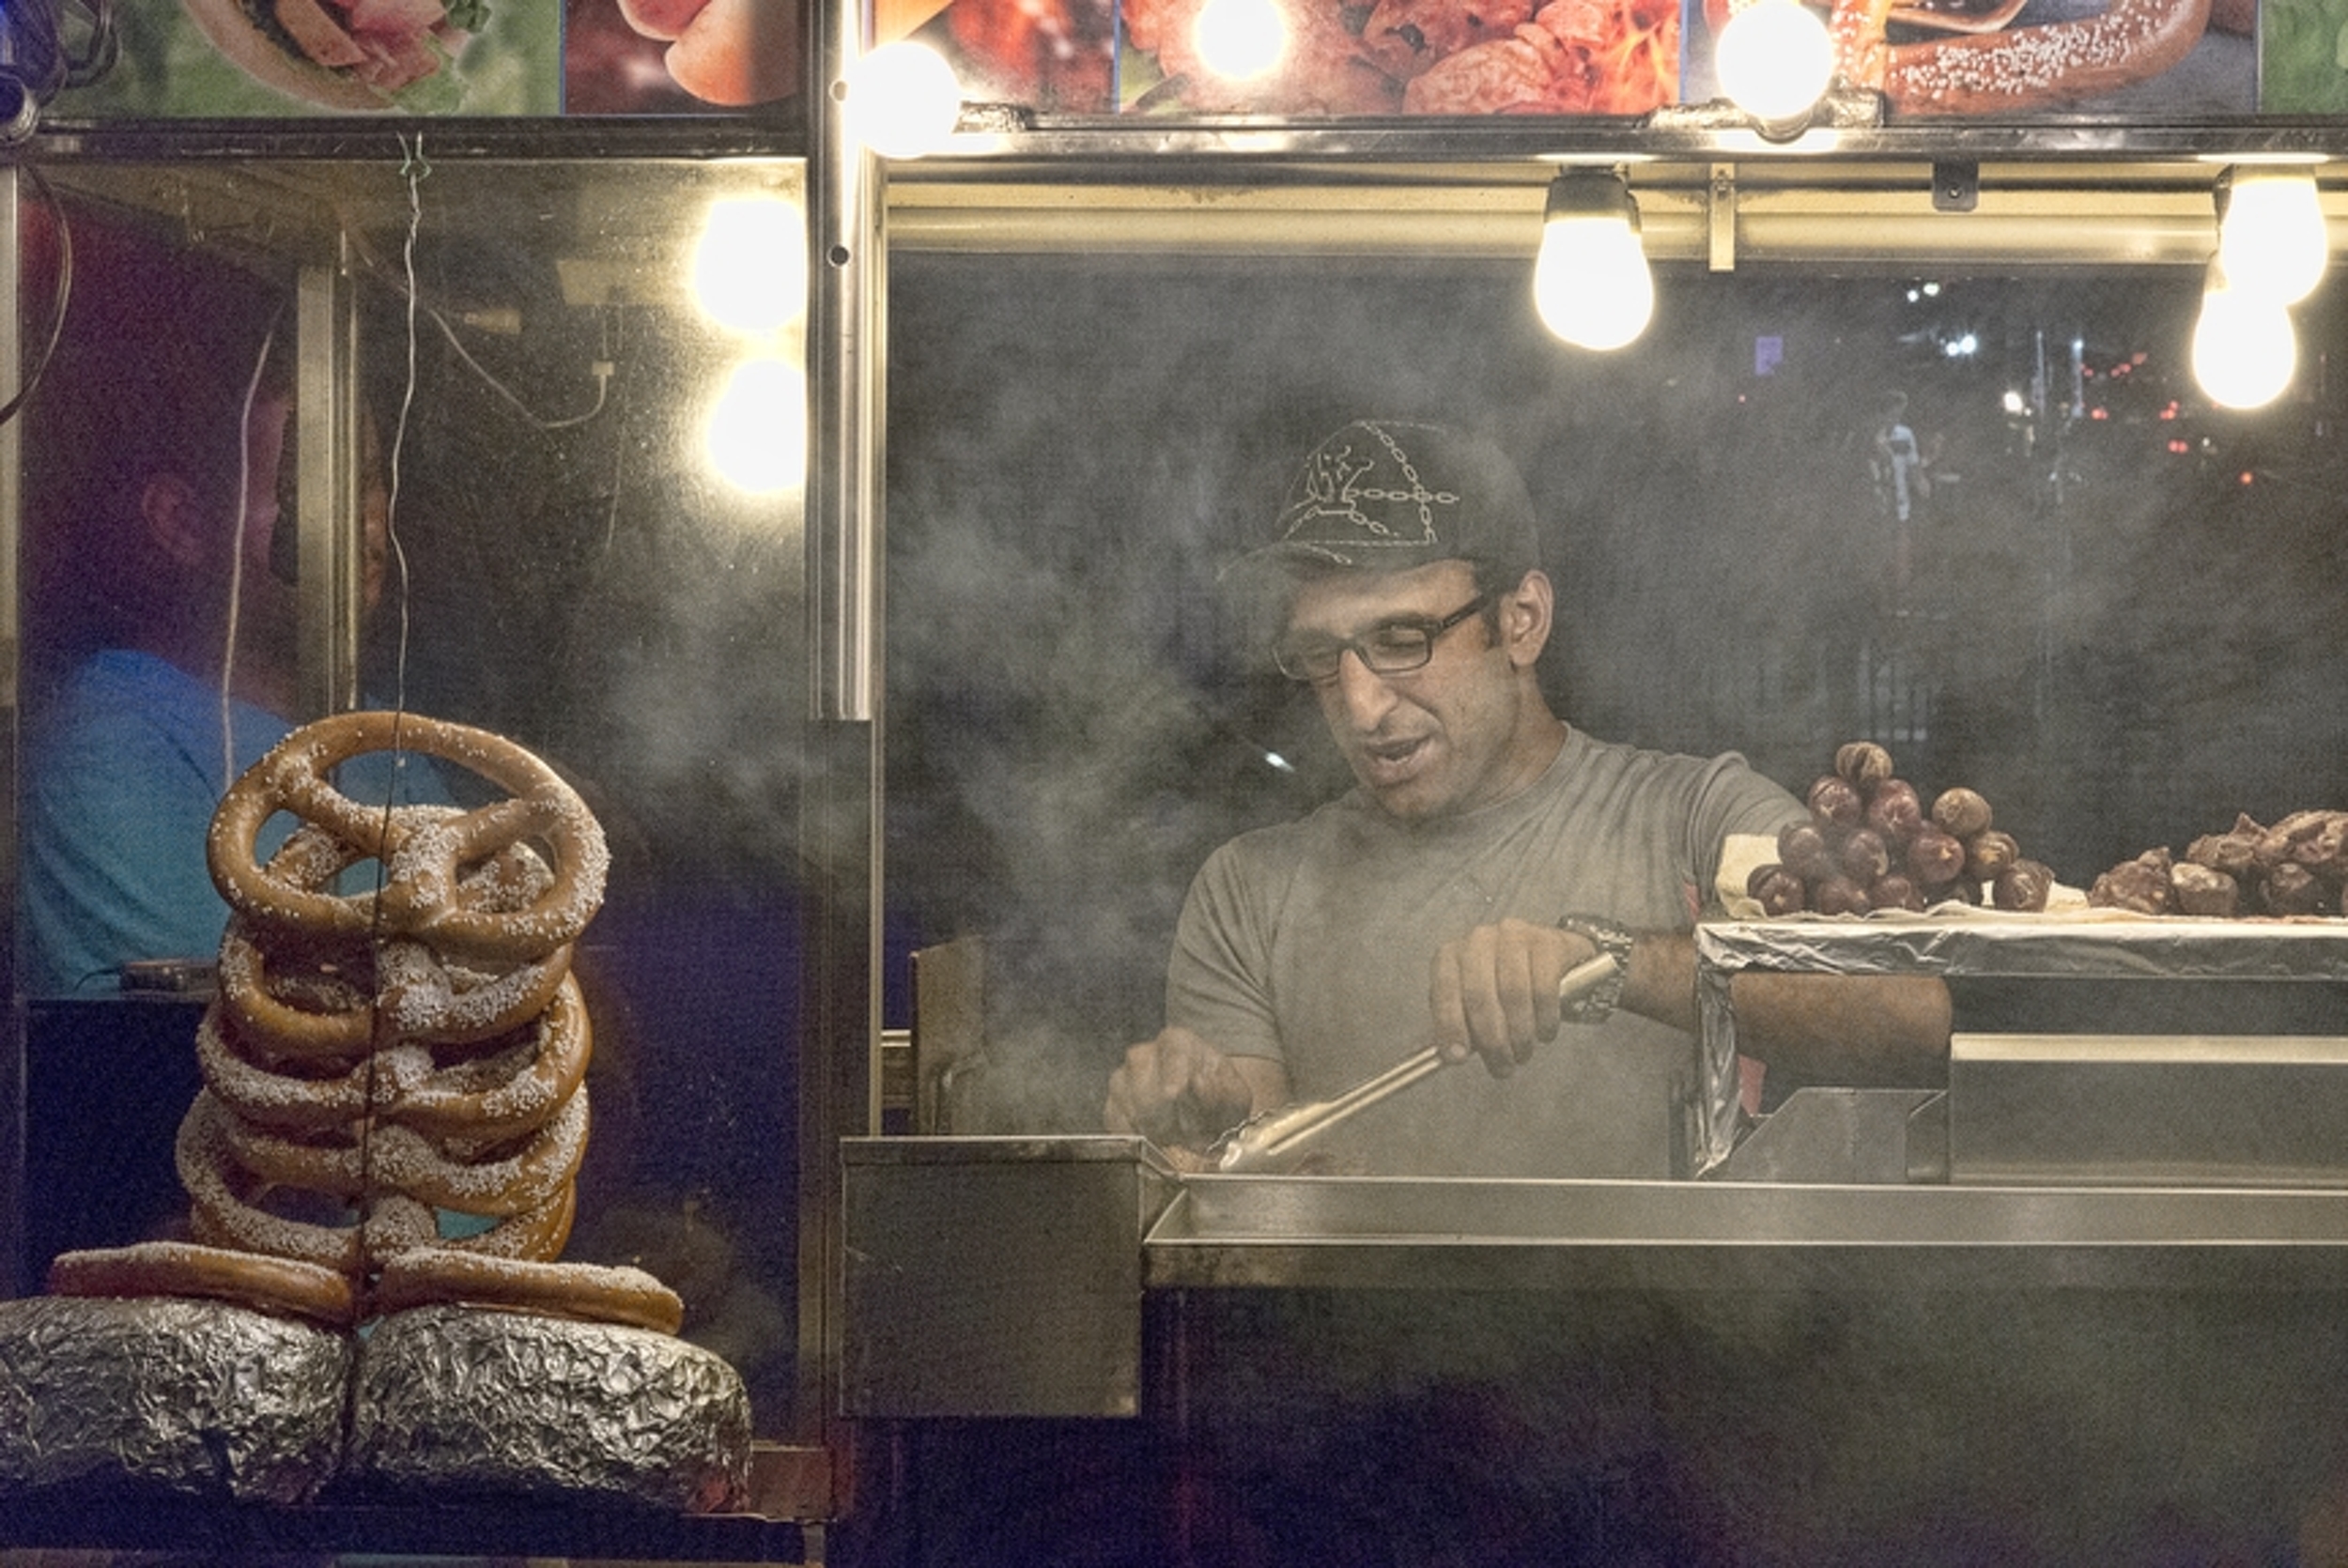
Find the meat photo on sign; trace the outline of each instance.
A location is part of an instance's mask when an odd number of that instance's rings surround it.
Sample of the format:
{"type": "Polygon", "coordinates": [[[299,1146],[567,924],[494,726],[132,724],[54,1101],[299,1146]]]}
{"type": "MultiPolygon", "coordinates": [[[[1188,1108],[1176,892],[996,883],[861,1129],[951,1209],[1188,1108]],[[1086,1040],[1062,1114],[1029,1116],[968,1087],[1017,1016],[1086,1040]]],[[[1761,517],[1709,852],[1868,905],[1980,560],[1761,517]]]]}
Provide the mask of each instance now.
{"type": "Polygon", "coordinates": [[[1128,0],[1123,8],[1123,105],[1141,112],[1313,115],[1640,115],[1678,100],[1681,23],[1679,0],[1503,0],[1488,6],[1461,0],[1382,0],[1367,8],[1326,0],[1272,0],[1289,44],[1276,65],[1245,78],[1215,69],[1199,41],[1200,16],[1232,0],[1128,0]]]}
{"type": "Polygon", "coordinates": [[[871,42],[875,46],[911,40],[935,49],[950,66],[966,100],[1072,115],[1106,114],[1116,109],[1119,73],[1116,0],[876,0],[869,18],[871,42]]]}

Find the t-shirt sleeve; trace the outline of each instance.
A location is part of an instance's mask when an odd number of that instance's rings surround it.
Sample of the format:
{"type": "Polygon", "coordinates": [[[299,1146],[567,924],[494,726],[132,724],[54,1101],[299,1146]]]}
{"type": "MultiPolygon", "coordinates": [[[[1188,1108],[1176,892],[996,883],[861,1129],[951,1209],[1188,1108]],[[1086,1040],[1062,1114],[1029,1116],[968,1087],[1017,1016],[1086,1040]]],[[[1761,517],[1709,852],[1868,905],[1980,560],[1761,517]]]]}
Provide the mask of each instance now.
{"type": "Polygon", "coordinates": [[[1775,838],[1784,825],[1806,818],[1807,810],[1787,790],[1754,771],[1740,755],[1731,753],[1713,759],[1699,779],[1691,804],[1688,850],[1692,859],[1693,885],[1703,891],[1706,915],[1723,914],[1723,889],[1732,883],[1739,891],[1752,868],[1773,855],[1775,838]]]}
{"type": "Polygon", "coordinates": [[[1215,850],[1193,881],[1179,918],[1166,982],[1166,1023],[1190,1029],[1228,1054],[1285,1059],[1270,991],[1273,894],[1261,868],[1254,866],[1236,841],[1215,850]]]}

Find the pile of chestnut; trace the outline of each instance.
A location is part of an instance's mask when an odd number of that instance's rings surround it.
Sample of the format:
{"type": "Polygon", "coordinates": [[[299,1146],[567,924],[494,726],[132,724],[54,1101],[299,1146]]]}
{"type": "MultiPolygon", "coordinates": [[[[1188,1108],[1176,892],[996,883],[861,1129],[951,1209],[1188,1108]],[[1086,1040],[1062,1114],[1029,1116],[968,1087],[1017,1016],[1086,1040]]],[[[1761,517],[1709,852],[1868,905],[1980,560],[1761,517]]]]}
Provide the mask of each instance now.
{"type": "Polygon", "coordinates": [[[1896,776],[1890,752],[1875,742],[1858,741],[1838,747],[1832,772],[1817,779],[1808,792],[1809,821],[1789,825],[1778,835],[1778,861],[1755,869],[1746,887],[1769,916],[1812,912],[1824,915],[1861,915],[1887,908],[1918,911],[1951,899],[2020,912],[2045,909],[2055,878],[2046,864],[2024,858],[2015,837],[1993,826],[1991,806],[1979,792],[1962,787],[1944,790],[1926,804],[1913,784],[1896,776]]]}
{"type": "Polygon", "coordinates": [[[2341,913],[2348,902],[2348,811],[2309,810],[2290,813],[2269,828],[2242,814],[2232,830],[2195,838],[2180,860],[2165,848],[2153,849],[2098,876],[2088,893],[2091,905],[2144,914],[2229,917],[2247,915],[2313,915],[2341,913]]]}

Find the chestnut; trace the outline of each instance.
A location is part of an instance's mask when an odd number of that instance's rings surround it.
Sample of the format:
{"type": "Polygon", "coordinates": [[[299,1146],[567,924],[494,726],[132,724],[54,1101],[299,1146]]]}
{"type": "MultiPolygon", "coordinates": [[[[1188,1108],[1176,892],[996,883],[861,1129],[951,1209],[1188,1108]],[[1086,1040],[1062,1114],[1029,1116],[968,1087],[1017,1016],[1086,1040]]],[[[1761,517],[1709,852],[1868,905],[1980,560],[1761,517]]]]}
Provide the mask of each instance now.
{"type": "Polygon", "coordinates": [[[1970,838],[1990,829],[1993,813],[1988,801],[1975,791],[1962,787],[1954,787],[1942,792],[1933,802],[1930,814],[1935,823],[1944,831],[1961,839],[1970,838]]]}
{"type": "Polygon", "coordinates": [[[1926,901],[1923,893],[1908,876],[1897,872],[1889,872],[1869,886],[1866,896],[1872,910],[1894,909],[1921,912],[1926,908],[1926,901]]]}
{"type": "Polygon", "coordinates": [[[1893,776],[1877,785],[1868,800],[1865,811],[1865,824],[1882,836],[1888,843],[1895,846],[1908,844],[1925,824],[1923,809],[1918,792],[1907,781],[1893,776]]]}
{"type": "Polygon", "coordinates": [[[1863,886],[1871,884],[1889,871],[1891,863],[1889,852],[1882,836],[1868,828],[1853,828],[1842,840],[1835,854],[1844,871],[1863,886]]]}
{"type": "Polygon", "coordinates": [[[1846,744],[1837,749],[1834,772],[1864,792],[1892,776],[1894,770],[1892,761],[1888,751],[1878,744],[1868,741],[1858,741],[1846,744]]]}
{"type": "Polygon", "coordinates": [[[1966,870],[1966,847],[1956,838],[1936,826],[1926,826],[1920,831],[1908,847],[1906,861],[1908,870],[1917,882],[1928,887],[1939,887],[1955,880],[1966,870]]]}
{"type": "Polygon", "coordinates": [[[2322,912],[2325,900],[2325,888],[2319,878],[2305,867],[2293,862],[2284,862],[2268,870],[2260,884],[2261,902],[2269,914],[2279,915],[2309,915],[2322,912]]]}
{"type": "Polygon", "coordinates": [[[2188,860],[2175,865],[2171,870],[2171,886],[2179,912],[2193,916],[2231,918],[2242,913],[2241,886],[2236,877],[2230,872],[2188,860]]]}
{"type": "Polygon", "coordinates": [[[1861,795],[1855,785],[1836,775],[1827,775],[1815,781],[1807,793],[1807,804],[1816,821],[1844,827],[1856,827],[1861,823],[1865,809],[1861,795]]]}
{"type": "Polygon", "coordinates": [[[1779,861],[1800,877],[1812,882],[1831,874],[1837,869],[1823,832],[1815,823],[1804,822],[1790,824],[1780,832],[1778,840],[1779,861]]]}
{"type": "Polygon", "coordinates": [[[1965,874],[1984,882],[1991,881],[2020,859],[2018,843],[2012,836],[2000,830],[1991,829],[1976,835],[1966,842],[1965,874]]]}
{"type": "Polygon", "coordinates": [[[1811,888],[1811,905],[1818,913],[1829,915],[1865,915],[1871,908],[1865,890],[1858,882],[1847,876],[1838,875],[1823,879],[1811,888]]]}
{"type": "Polygon", "coordinates": [[[1747,892],[1759,902],[1765,916],[1775,917],[1802,912],[1808,905],[1807,891],[1801,879],[1783,865],[1770,864],[1756,868],[1748,880],[1747,892]]]}
{"type": "Polygon", "coordinates": [[[2051,869],[2040,862],[2020,858],[1996,877],[1992,885],[1992,899],[1998,909],[2016,912],[2040,912],[2047,907],[2054,880],[2051,869]]]}

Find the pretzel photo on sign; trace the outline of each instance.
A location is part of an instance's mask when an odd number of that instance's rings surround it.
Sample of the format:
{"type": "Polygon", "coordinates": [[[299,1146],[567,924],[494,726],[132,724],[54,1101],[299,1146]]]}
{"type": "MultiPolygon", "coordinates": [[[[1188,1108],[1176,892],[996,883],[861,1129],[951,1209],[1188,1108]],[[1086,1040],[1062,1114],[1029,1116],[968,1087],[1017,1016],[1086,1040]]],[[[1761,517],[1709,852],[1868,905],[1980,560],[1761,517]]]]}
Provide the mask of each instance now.
{"type": "Polygon", "coordinates": [[[1891,21],[1914,21],[1913,13],[1892,0],[1834,0],[1830,23],[1839,75],[1852,86],[1880,91],[1895,115],[1987,115],[2041,110],[2105,95],[2162,74],[2179,65],[2198,45],[2209,26],[2212,0],[2109,0],[2102,11],[2072,20],[1965,31],[1922,41],[1892,43],[1886,34],[1891,21]]]}

